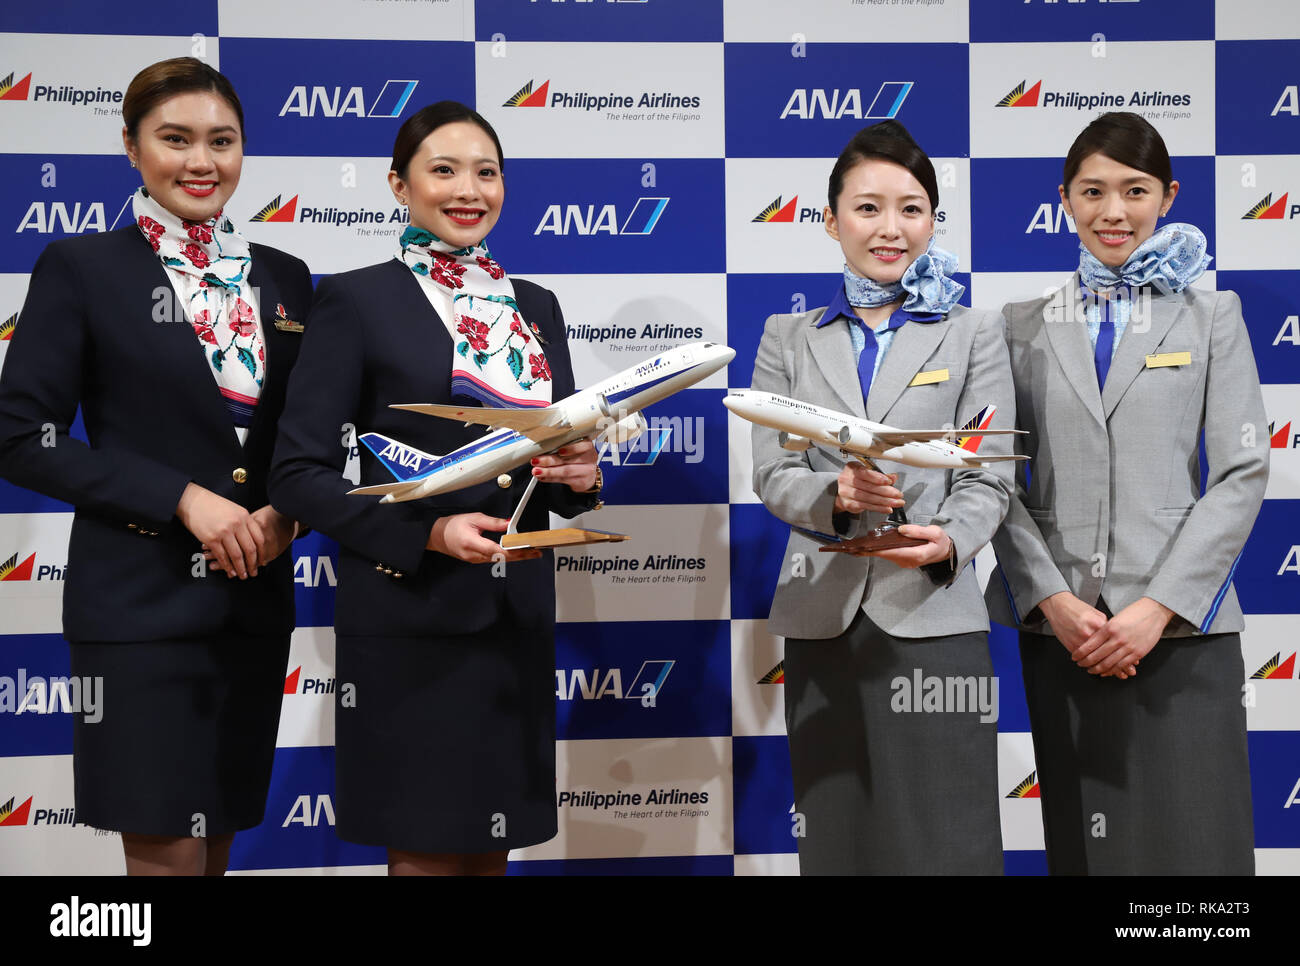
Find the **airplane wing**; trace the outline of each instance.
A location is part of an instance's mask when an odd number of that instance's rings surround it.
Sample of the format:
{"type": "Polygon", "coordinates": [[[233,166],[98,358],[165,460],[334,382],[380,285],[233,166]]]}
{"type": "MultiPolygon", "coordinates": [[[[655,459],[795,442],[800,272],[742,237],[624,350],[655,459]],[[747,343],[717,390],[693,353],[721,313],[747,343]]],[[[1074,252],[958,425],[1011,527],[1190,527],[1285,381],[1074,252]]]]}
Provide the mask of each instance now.
{"type": "Polygon", "coordinates": [[[982,457],[978,456],[964,457],[963,460],[966,465],[973,466],[981,466],[996,462],[1003,462],[1012,461],[1016,462],[1027,461],[1031,458],[1025,455],[991,455],[982,457]]]}
{"type": "Polygon", "coordinates": [[[892,445],[900,445],[910,442],[919,442],[937,440],[952,440],[972,436],[1005,435],[1025,435],[1027,431],[1011,429],[983,430],[956,428],[937,430],[902,430],[886,428],[872,434],[875,440],[892,445]]]}
{"type": "Polygon", "coordinates": [[[393,503],[401,500],[403,494],[418,489],[424,482],[424,478],[418,479],[357,487],[348,491],[348,495],[360,495],[393,496],[393,503]]]}
{"type": "Polygon", "coordinates": [[[388,407],[431,415],[462,422],[468,424],[472,423],[498,428],[509,428],[535,441],[542,442],[563,434],[571,425],[554,406],[539,408],[509,408],[465,407],[437,404],[399,404],[388,407]]]}

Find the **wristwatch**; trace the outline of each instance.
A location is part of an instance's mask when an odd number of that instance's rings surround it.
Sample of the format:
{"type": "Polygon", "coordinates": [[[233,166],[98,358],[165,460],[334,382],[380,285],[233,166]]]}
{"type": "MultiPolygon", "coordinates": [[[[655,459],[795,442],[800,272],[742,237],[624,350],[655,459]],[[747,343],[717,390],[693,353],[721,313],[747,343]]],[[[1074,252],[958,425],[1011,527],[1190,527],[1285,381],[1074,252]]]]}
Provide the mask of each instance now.
{"type": "Polygon", "coordinates": [[[595,505],[590,508],[589,512],[601,509],[604,505],[604,501],[600,499],[600,495],[603,485],[603,475],[601,467],[597,466],[594,484],[588,491],[582,491],[583,495],[595,496],[595,505]]]}

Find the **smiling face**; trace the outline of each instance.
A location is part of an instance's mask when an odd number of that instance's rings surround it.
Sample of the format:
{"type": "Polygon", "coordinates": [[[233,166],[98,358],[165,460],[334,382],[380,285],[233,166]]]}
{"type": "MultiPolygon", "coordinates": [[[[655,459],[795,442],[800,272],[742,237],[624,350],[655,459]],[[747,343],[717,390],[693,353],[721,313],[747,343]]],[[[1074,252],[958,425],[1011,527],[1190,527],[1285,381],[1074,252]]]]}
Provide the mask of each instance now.
{"type": "Polygon", "coordinates": [[[846,263],[855,274],[885,284],[899,281],[910,264],[926,250],[934,231],[934,214],[925,188],[905,167],[888,161],[870,158],[861,161],[846,173],[835,211],[825,208],[825,227],[828,234],[840,243],[846,263]]]}
{"type": "Polygon", "coordinates": [[[243,151],[242,133],[236,113],[229,103],[217,93],[201,91],[179,94],[160,103],[141,118],[135,139],[123,131],[123,138],[128,157],[138,167],[145,187],[151,197],[171,213],[187,221],[206,221],[220,212],[238,185],[242,167],[243,151]]]}
{"type": "Polygon", "coordinates": [[[1167,213],[1178,191],[1178,181],[1172,181],[1166,193],[1159,178],[1123,164],[1101,153],[1094,153],[1083,160],[1069,185],[1059,187],[1060,195],[1067,212],[1074,219],[1079,239],[1089,251],[1105,265],[1112,268],[1122,266],[1136,248],[1154,233],[1158,218],[1167,213]]]}
{"type": "Polygon", "coordinates": [[[410,160],[405,178],[396,172],[389,172],[389,183],[398,201],[409,206],[411,225],[429,231],[445,242],[456,247],[470,247],[483,241],[499,217],[504,197],[504,187],[499,156],[491,138],[479,125],[466,121],[457,121],[437,127],[425,138],[410,160]]]}

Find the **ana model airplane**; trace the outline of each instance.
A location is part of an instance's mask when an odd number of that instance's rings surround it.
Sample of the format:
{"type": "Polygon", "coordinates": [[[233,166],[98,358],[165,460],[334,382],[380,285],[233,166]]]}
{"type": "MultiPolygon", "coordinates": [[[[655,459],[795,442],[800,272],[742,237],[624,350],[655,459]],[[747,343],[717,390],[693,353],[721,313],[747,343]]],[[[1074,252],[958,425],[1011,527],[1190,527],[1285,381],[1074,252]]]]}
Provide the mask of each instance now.
{"type": "MultiPolygon", "coordinates": [[[[648,427],[640,410],[702,380],[728,364],[736,353],[729,347],[712,343],[692,343],[665,352],[549,406],[532,408],[493,408],[430,404],[404,404],[391,407],[492,427],[492,432],[442,457],[426,453],[377,433],[364,434],[360,440],[394,476],[397,482],[358,487],[351,494],[383,496],[381,502],[396,502],[423,498],[488,481],[539,456],[584,438],[616,445],[634,438],[648,427]]],[[[534,476],[517,507],[508,532],[512,534],[537,480],[534,476]]]]}
{"type": "Polygon", "coordinates": [[[997,407],[987,406],[961,428],[933,430],[903,430],[862,418],[827,409],[775,394],[750,389],[733,391],[722,401],[729,410],[750,421],[779,431],[779,444],[787,450],[802,452],[817,444],[833,447],[844,454],[869,461],[879,459],[920,467],[955,468],[986,465],[993,462],[1028,460],[1027,455],[976,455],[984,436],[1021,434],[1025,431],[1009,429],[997,430],[988,429],[997,407]]]}

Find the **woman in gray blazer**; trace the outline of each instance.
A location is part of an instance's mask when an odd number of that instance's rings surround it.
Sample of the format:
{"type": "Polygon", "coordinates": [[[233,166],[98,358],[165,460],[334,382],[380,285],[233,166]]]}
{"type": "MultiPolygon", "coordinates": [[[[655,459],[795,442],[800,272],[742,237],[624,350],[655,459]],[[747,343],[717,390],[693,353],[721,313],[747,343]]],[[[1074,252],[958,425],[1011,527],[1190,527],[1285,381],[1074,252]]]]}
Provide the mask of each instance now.
{"type": "Polygon", "coordinates": [[[1069,149],[1060,194],[1081,239],[1079,272],[1047,298],[1008,305],[1005,311],[1024,452],[1032,457],[995,544],[1002,578],[989,581],[987,599],[993,619],[1018,627],[1042,802],[1049,870],[1055,874],[1253,874],[1254,858],[1246,720],[1240,692],[1244,671],[1238,632],[1245,626],[1230,580],[1266,489],[1269,445],[1258,375],[1237,295],[1189,288],[1208,263],[1204,236],[1190,225],[1157,225],[1179,193],[1164,142],[1149,122],[1132,113],[1110,113],[1092,122],[1069,149]],[[1209,473],[1202,496],[1198,448],[1203,433],[1209,473]]]}
{"type": "MultiPolygon", "coordinates": [[[[753,427],[754,487],[767,508],[792,527],[768,626],[785,637],[786,712],[803,874],[1001,873],[1002,864],[996,771],[996,686],[987,645],[988,619],[970,561],[993,534],[1007,509],[1011,485],[1009,463],[951,471],[895,465],[887,475],[826,449],[785,450],[775,430],[753,427]],[[911,522],[900,531],[924,542],[863,557],[818,551],[827,543],[864,534],[903,504],[911,522]]],[[[957,306],[963,288],[949,277],[957,259],[932,245],[938,188],[932,163],[901,125],[890,120],[860,131],[840,155],[830,176],[825,228],[842,245],[846,270],[825,308],[768,318],[754,368],[753,387],[906,429],[961,425],[989,404],[997,406],[996,424],[1009,427],[1014,422],[1014,397],[1000,315],[957,306]]],[[[987,438],[982,453],[1009,453],[1008,436],[987,438]]]]}

